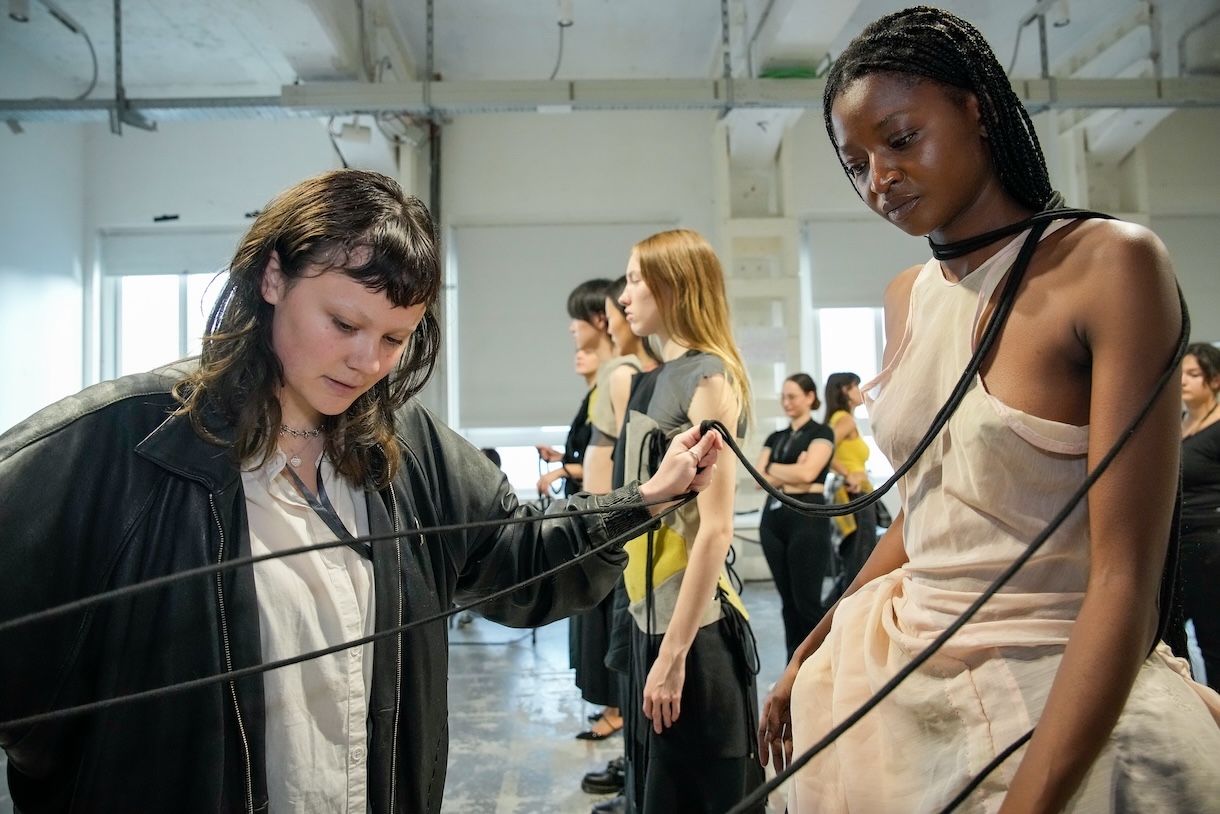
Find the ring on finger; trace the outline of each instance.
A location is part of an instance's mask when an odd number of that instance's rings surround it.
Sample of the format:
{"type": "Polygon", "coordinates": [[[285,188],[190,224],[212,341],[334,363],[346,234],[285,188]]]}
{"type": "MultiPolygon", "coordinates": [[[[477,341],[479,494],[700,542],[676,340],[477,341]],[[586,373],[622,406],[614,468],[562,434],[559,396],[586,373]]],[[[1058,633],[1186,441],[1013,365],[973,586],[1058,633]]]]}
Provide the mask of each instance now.
{"type": "Polygon", "coordinates": [[[694,461],[696,466],[698,466],[701,460],[701,456],[692,449],[685,450],[686,452],[691,455],[694,461]]]}

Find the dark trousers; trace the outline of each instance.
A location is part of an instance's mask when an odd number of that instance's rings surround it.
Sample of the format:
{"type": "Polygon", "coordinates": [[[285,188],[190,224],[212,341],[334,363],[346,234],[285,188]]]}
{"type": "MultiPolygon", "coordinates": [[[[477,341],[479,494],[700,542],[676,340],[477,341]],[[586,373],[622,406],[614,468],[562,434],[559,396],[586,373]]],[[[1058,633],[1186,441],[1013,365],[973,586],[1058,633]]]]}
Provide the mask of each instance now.
{"type": "MultiPolygon", "coordinates": [[[[790,660],[796,648],[808,635],[825,614],[826,608],[822,601],[824,579],[829,574],[832,561],[830,518],[807,517],[783,506],[776,507],[773,499],[769,498],[760,522],[760,541],[781,601],[787,651],[790,660]]],[[[803,503],[824,505],[823,494],[792,495],[803,503]]]]}
{"type": "MultiPolygon", "coordinates": [[[[627,746],[628,775],[626,792],[639,814],[724,814],[765,781],[757,756],[756,738],[758,704],[754,676],[757,666],[752,635],[747,622],[725,603],[726,618],[699,629],[688,654],[679,719],[658,735],[640,711],[627,746]]],[[[632,695],[638,710],[642,706],[643,688],[662,636],[646,634],[635,627],[632,643],[632,695]]],[[[760,801],[750,814],[762,814],[766,801],[760,801]]]]}
{"type": "Polygon", "coordinates": [[[1181,535],[1179,578],[1178,587],[1182,614],[1185,620],[1193,621],[1196,638],[1202,653],[1208,686],[1220,690],[1220,586],[1220,528],[1184,528],[1181,535]]]}
{"type": "Polygon", "coordinates": [[[877,541],[877,510],[875,504],[863,508],[854,514],[857,525],[856,530],[842,539],[839,545],[839,570],[831,593],[825,601],[828,608],[836,602],[846,591],[876,547],[877,541]]]}

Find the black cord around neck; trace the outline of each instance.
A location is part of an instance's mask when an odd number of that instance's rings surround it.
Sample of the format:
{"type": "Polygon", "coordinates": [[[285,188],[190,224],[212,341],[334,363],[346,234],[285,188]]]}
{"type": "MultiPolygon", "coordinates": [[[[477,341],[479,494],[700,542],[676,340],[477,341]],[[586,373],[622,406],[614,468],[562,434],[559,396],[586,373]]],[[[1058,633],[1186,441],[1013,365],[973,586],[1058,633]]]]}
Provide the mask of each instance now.
{"type": "Polygon", "coordinates": [[[1060,193],[1054,192],[1042,211],[1022,220],[982,234],[951,243],[936,243],[929,235],[927,239],[934,258],[938,260],[950,260],[959,258],[991,245],[1003,239],[1020,233],[1030,228],[1048,213],[1056,213],[1057,219],[1079,215],[1097,216],[1100,214],[1077,209],[1070,209],[1065,206],[1065,201],[1060,193]]]}

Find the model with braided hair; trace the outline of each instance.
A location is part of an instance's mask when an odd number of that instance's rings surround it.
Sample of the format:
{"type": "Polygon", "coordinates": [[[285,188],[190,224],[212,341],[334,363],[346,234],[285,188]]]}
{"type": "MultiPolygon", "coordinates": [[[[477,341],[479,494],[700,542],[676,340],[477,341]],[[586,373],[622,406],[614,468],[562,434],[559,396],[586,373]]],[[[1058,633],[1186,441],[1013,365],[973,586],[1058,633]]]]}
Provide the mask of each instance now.
{"type": "Polygon", "coordinates": [[[928,236],[935,259],[901,273],[885,291],[887,345],[882,374],[863,387],[876,440],[896,467],[912,457],[914,465],[899,483],[903,508],[845,595],[801,645],[765,705],[759,743],[778,767],[826,735],[957,620],[1018,557],[1033,549],[1031,557],[954,635],[877,706],[793,777],[790,812],[940,812],[981,775],[960,811],[1220,811],[1220,695],[1189,680],[1186,665],[1158,642],[1158,593],[1169,547],[1178,471],[1178,392],[1162,386],[1174,367],[1184,319],[1166,249],[1147,229],[1113,220],[1030,217],[1059,205],[1031,124],[984,38],[968,23],[940,9],[914,8],[877,20],[849,45],[829,73],[824,100],[827,130],[850,181],[867,206],[908,234],[928,236]],[[947,424],[921,456],[913,452],[968,366],[980,337],[1002,302],[1006,319],[947,424]],[[1064,512],[1103,460],[1108,466],[1074,509],[1064,512]],[[1004,761],[999,757],[1034,727],[1031,739],[1004,761]]]}

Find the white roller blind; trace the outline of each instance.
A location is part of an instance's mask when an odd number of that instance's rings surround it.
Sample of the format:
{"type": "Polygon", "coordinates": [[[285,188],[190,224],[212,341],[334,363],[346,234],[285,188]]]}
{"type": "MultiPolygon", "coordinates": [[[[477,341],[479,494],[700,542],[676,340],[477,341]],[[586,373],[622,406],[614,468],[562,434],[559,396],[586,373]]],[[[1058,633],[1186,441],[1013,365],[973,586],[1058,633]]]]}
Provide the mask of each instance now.
{"type": "Polygon", "coordinates": [[[126,275],[197,273],[214,273],[227,267],[232,258],[238,242],[246,230],[242,227],[219,227],[207,229],[108,232],[101,235],[102,274],[109,276],[126,275]]]}
{"type": "Polygon", "coordinates": [[[457,227],[452,237],[456,287],[458,360],[458,420],[463,429],[494,427],[534,427],[569,424],[584,393],[584,385],[572,367],[575,347],[569,332],[566,303],[569,292],[582,281],[600,277],[612,280],[624,274],[632,244],[656,232],[673,227],[672,223],[597,223],[540,225],[457,227]]]}
{"type": "Polygon", "coordinates": [[[911,266],[925,262],[931,254],[925,238],[910,236],[875,216],[866,218],[810,221],[806,224],[810,253],[812,288],[812,307],[817,308],[840,307],[878,307],[882,305],[885,287],[901,271],[911,266]]]}
{"type": "Polygon", "coordinates": [[[1169,250],[1174,269],[1190,312],[1192,341],[1216,342],[1220,340],[1220,277],[1216,272],[1215,236],[1220,230],[1220,215],[1164,215],[1151,218],[1150,226],[1169,250]]]}

